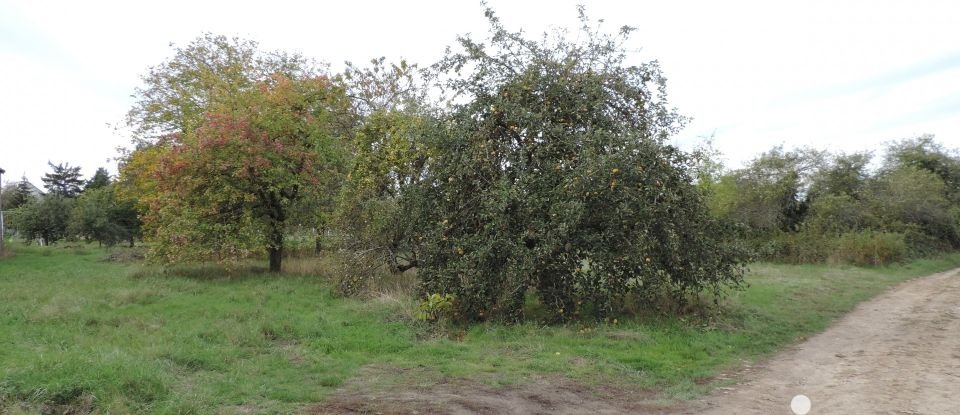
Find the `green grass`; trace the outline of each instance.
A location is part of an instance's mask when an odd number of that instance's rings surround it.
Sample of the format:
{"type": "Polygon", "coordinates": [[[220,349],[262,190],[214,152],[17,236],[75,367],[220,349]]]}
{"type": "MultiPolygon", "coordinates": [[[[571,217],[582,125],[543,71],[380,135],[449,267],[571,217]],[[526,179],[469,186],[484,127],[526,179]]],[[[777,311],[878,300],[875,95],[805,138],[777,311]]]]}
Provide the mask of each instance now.
{"type": "Polygon", "coordinates": [[[545,326],[532,322],[516,326],[483,324],[439,335],[412,319],[412,302],[397,295],[368,300],[336,298],[325,278],[293,275],[276,276],[238,270],[220,277],[213,269],[166,275],[142,269],[138,264],[103,262],[106,252],[96,248],[16,247],[14,256],[0,260],[0,413],[64,412],[64,407],[101,413],[288,413],[322,399],[345,382],[361,374],[362,367],[402,368],[404,373],[368,380],[385,388],[395,385],[428,385],[444,377],[467,378],[490,384],[519,384],[541,375],[562,375],[581,382],[626,385],[661,391],[664,399],[685,399],[698,396],[719,383],[711,379],[719,373],[764,356],[819,331],[856,304],[901,281],[960,265],[960,255],[893,267],[869,269],[820,266],[755,265],[748,279],[750,288],[726,298],[723,311],[706,318],[651,317],[590,325],[545,326]]]}

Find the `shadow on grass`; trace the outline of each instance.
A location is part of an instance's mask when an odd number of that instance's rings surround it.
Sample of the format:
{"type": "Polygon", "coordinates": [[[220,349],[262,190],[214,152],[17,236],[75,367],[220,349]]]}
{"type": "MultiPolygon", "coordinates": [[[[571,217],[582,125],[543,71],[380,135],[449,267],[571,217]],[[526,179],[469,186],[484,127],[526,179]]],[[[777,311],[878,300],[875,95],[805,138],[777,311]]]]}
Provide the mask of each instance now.
{"type": "Polygon", "coordinates": [[[313,277],[324,279],[335,278],[338,272],[338,261],[327,256],[309,258],[285,258],[283,264],[283,271],[279,273],[270,272],[265,260],[257,260],[253,259],[230,263],[207,262],[201,263],[187,263],[168,265],[155,265],[143,264],[131,270],[129,275],[133,278],[153,278],[176,277],[202,281],[239,281],[265,279],[296,278],[313,277]]]}
{"type": "Polygon", "coordinates": [[[280,277],[288,274],[272,274],[266,266],[246,263],[238,264],[199,263],[197,264],[179,264],[166,266],[144,265],[131,271],[130,276],[135,279],[144,278],[152,278],[175,277],[204,281],[240,281],[254,279],[262,279],[269,276],[280,277]]]}

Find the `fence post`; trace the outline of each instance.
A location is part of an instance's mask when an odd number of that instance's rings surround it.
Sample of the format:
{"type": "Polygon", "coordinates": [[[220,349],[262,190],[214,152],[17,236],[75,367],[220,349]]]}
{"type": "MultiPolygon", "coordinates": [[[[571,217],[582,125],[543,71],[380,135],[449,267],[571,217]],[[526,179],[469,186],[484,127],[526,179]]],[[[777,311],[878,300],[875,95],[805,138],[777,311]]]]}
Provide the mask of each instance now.
{"type": "MultiPolygon", "coordinates": [[[[5,240],[5,220],[3,212],[2,197],[0,197],[0,258],[5,254],[5,246],[4,248],[5,240]]],[[[0,167],[0,194],[2,194],[2,175],[6,171],[0,167]]]]}

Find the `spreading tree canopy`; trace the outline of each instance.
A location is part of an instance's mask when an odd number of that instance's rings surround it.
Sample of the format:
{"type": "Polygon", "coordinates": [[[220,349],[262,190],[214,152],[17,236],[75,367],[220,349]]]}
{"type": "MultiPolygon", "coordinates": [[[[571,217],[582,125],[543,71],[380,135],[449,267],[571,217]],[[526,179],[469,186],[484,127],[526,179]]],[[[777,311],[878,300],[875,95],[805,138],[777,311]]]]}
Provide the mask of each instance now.
{"type": "Polygon", "coordinates": [[[349,100],[335,82],[311,68],[308,62],[295,55],[257,53],[255,43],[207,36],[178,51],[173,60],[152,69],[128,120],[137,127],[136,150],[130,154],[121,170],[121,184],[139,196],[147,239],[152,240],[152,258],[161,262],[241,258],[263,248],[268,254],[271,271],[280,271],[286,223],[294,203],[321,189],[338,174],[342,162],[341,128],[349,128],[349,100]]]}
{"type": "Polygon", "coordinates": [[[436,67],[459,103],[448,116],[426,179],[408,203],[419,203],[429,228],[424,231],[420,273],[424,293],[453,294],[460,319],[519,318],[531,288],[545,307],[559,319],[588,315],[601,316],[622,306],[626,298],[647,298],[669,292],[679,297],[708,288],[718,293],[722,287],[740,285],[746,253],[728,240],[730,233],[710,216],[694,180],[694,157],[667,143],[667,139],[682,127],[685,120],[667,104],[665,79],[656,61],[630,65],[623,44],[632,29],[625,27],[615,36],[596,31],[580,10],[583,29],[575,42],[562,35],[536,42],[504,29],[492,11],[486,12],[493,30],[488,44],[461,37],[462,50],[450,54],[436,67]]]}

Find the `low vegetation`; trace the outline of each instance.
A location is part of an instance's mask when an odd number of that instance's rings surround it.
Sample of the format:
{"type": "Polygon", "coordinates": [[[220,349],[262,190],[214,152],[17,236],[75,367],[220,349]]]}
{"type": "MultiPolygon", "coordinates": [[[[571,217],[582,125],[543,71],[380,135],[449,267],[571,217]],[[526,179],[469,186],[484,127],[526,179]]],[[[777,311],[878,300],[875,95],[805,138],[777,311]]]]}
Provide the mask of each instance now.
{"type": "Polygon", "coordinates": [[[414,369],[365,381],[383,389],[433,384],[444,379],[468,379],[493,385],[523,383],[543,375],[567,377],[579,383],[627,385],[666,400],[691,398],[725,382],[716,376],[819,331],[855,304],[905,279],[957,266],[960,255],[882,268],[852,268],[817,265],[754,265],[747,277],[748,289],[730,294],[719,309],[705,305],[682,311],[641,310],[632,316],[618,315],[601,322],[546,325],[535,319],[511,326],[495,323],[438,326],[421,321],[409,287],[385,285],[365,300],[336,296],[332,260],[288,259],[289,266],[300,273],[271,274],[264,269],[241,264],[229,271],[218,266],[176,267],[165,271],[138,263],[136,251],[117,249],[107,252],[94,246],[29,247],[15,245],[15,255],[0,263],[0,413],[287,413],[321,400],[368,367],[414,369]]]}

